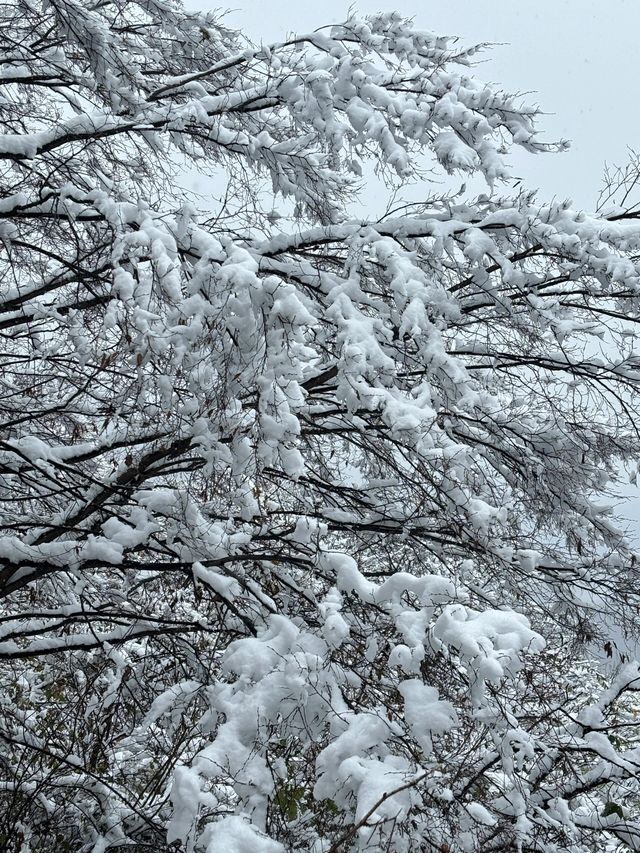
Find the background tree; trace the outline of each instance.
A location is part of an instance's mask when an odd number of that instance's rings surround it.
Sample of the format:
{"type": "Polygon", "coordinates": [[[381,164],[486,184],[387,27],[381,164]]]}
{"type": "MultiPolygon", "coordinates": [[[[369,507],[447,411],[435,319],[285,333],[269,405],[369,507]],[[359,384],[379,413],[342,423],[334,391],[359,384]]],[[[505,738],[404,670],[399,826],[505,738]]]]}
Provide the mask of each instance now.
{"type": "Polygon", "coordinates": [[[593,217],[526,192],[502,196],[509,144],[540,153],[533,110],[471,76],[472,51],[413,27],[397,13],[357,19],[270,47],[251,47],[211,15],[187,14],[174,2],[15,1],[2,6],[2,249],[0,451],[2,534],[0,538],[1,842],[6,849],[250,851],[593,851],[640,848],[637,808],[637,664],[624,662],[608,685],[589,656],[636,630],[638,575],[634,554],[600,496],[637,456],[639,228],[628,200],[593,217]],[[383,216],[359,215],[349,203],[373,169],[392,186],[423,180],[422,202],[391,204],[383,216]],[[438,191],[429,168],[485,176],[491,195],[438,191]],[[228,184],[222,202],[208,205],[179,187],[186,169],[228,184]]]}

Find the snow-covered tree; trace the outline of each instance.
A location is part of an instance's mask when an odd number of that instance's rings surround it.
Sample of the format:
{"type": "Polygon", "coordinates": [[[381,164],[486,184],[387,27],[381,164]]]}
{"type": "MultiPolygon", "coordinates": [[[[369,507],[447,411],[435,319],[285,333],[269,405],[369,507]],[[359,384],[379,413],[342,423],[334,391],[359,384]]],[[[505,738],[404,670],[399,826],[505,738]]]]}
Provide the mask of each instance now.
{"type": "Polygon", "coordinates": [[[538,141],[534,111],[471,72],[474,54],[391,13],[359,19],[270,46],[252,47],[212,15],[187,13],[173,0],[10,0],[1,6],[0,153],[0,595],[0,847],[9,851],[185,850],[197,853],[544,851],[640,850],[638,665],[622,659],[608,683],[594,660],[636,630],[640,579],[634,553],[607,505],[606,493],[638,454],[640,215],[627,194],[633,166],[622,173],[622,203],[590,215],[511,187],[505,157],[513,144],[534,154],[555,148],[538,141]],[[415,199],[363,213],[367,181],[396,199],[411,182],[415,199]],[[485,179],[485,195],[450,188],[460,172],[485,179]]]}

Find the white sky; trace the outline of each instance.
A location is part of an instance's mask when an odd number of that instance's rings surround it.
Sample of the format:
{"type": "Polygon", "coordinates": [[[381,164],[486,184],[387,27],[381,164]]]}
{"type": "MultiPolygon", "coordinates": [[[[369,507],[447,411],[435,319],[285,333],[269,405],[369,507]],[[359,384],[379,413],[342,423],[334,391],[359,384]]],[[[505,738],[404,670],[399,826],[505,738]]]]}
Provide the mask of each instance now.
{"type": "MultiPolygon", "coordinates": [[[[529,188],[539,188],[541,197],[572,198],[576,206],[593,210],[600,189],[605,162],[622,165],[627,159],[627,147],[640,149],[640,0],[448,0],[359,0],[352,5],[362,14],[395,9],[414,19],[416,27],[447,35],[457,35],[465,45],[491,41],[495,46],[487,50],[475,73],[484,80],[497,83],[507,91],[529,93],[528,102],[538,104],[544,112],[538,121],[545,140],[570,139],[573,147],[565,154],[532,156],[522,153],[510,158],[515,172],[529,188]]],[[[226,22],[257,43],[279,41],[293,32],[302,33],[346,19],[350,0],[323,0],[319,4],[281,0],[240,0],[238,8],[227,13],[226,22]]],[[[640,540],[640,501],[637,488],[630,486],[617,512],[630,519],[640,540]]],[[[184,0],[187,6],[203,9],[213,7],[205,0],[184,0]]]]}
{"type": "MultiPolygon", "coordinates": [[[[485,0],[359,0],[353,6],[363,14],[392,8],[414,18],[417,27],[460,37],[466,45],[489,41],[495,44],[475,73],[484,79],[498,83],[510,92],[532,92],[528,100],[538,104],[547,114],[539,119],[546,140],[571,139],[574,145],[567,154],[512,158],[515,171],[531,187],[539,187],[543,196],[571,197],[578,207],[593,208],[600,185],[604,163],[624,163],[627,146],[640,146],[640,113],[638,87],[640,76],[640,2],[636,0],[485,0]]],[[[256,42],[279,41],[292,32],[304,32],[345,19],[349,4],[348,0],[323,0],[320,4],[279,0],[239,0],[238,8],[228,14],[227,21],[256,42]]],[[[187,5],[210,9],[207,0],[186,0],[187,5]]]]}

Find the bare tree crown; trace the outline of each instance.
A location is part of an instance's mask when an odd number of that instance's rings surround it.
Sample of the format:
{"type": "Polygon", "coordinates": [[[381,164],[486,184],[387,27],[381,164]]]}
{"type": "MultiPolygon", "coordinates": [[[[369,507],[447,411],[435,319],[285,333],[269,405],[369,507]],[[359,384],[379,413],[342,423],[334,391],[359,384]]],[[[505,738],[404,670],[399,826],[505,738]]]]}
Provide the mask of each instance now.
{"type": "Polygon", "coordinates": [[[183,850],[198,853],[528,851],[586,853],[640,848],[638,813],[638,667],[618,651],[637,628],[639,573],[634,553],[606,500],[623,467],[634,474],[638,451],[640,226],[633,202],[636,163],[611,176],[599,212],[590,215],[511,186],[507,160],[513,144],[533,153],[563,149],[538,140],[535,110],[474,76],[474,49],[417,28],[397,13],[358,18],[271,46],[251,46],[212,14],[191,14],[171,0],[10,0],[1,7],[0,150],[0,644],[0,847],[9,851],[183,850]],[[438,174],[483,176],[487,194],[445,188],[438,174]],[[368,180],[388,194],[389,204],[362,216],[368,180]],[[608,683],[595,659],[600,651],[620,663],[608,683]]]}

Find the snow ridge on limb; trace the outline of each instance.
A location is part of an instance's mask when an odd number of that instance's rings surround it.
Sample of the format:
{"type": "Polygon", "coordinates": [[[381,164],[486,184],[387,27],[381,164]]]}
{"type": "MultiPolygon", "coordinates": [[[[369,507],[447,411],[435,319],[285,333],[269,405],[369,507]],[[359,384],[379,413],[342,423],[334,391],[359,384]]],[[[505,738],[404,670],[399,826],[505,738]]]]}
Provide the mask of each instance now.
{"type": "Polygon", "coordinates": [[[587,215],[564,203],[541,204],[533,194],[439,194],[376,217],[357,218],[348,204],[370,160],[390,182],[420,176],[425,157],[444,172],[482,174],[491,188],[508,177],[503,154],[510,143],[540,153],[534,111],[474,77],[473,54],[392,14],[375,15],[268,46],[249,46],[211,15],[188,14],[175,2],[24,1],[4,5],[1,120],[0,473],[0,693],[5,719],[0,735],[0,846],[104,851],[124,846],[195,851],[530,851],[592,853],[623,843],[637,849],[637,666],[628,663],[609,685],[589,656],[599,642],[614,655],[608,629],[636,631],[638,578],[635,556],[601,496],[637,454],[638,359],[635,353],[640,235],[635,208],[613,207],[607,215],[587,215]],[[229,181],[229,192],[213,211],[178,187],[182,164],[229,181]]]}

